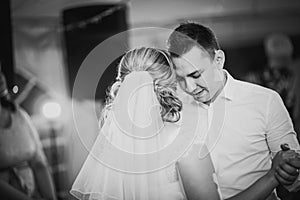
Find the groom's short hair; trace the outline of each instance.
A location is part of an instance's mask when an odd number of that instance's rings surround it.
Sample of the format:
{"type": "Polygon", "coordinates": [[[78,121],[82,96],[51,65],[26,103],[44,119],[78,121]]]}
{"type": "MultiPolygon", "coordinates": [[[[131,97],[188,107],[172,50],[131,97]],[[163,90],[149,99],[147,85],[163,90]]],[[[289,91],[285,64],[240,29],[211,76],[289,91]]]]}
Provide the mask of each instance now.
{"type": "Polygon", "coordinates": [[[219,50],[220,48],[216,37],[213,31],[209,28],[198,23],[194,22],[186,22],[181,24],[171,33],[171,34],[168,40],[168,49],[172,56],[174,57],[178,57],[184,54],[190,50],[195,46],[202,48],[208,52],[212,59],[213,57],[214,59],[215,51],[215,50],[219,50]]]}

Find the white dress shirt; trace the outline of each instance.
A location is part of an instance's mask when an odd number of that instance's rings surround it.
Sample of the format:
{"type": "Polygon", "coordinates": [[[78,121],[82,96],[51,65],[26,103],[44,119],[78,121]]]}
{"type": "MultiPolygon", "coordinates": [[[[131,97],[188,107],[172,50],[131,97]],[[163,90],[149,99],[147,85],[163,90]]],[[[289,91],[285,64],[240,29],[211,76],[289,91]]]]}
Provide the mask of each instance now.
{"type": "Polygon", "coordinates": [[[227,75],[227,81],[223,90],[213,103],[208,106],[200,103],[196,103],[191,97],[181,93],[180,95],[184,103],[191,103],[201,109],[201,122],[202,130],[200,134],[201,138],[205,140],[209,150],[215,168],[217,181],[223,198],[228,198],[237,194],[246,189],[261,177],[267,173],[271,166],[271,156],[280,150],[280,144],[287,143],[293,149],[299,149],[299,144],[293,126],[291,119],[278,93],[272,90],[253,84],[234,79],[228,72],[224,70],[227,75]]]}

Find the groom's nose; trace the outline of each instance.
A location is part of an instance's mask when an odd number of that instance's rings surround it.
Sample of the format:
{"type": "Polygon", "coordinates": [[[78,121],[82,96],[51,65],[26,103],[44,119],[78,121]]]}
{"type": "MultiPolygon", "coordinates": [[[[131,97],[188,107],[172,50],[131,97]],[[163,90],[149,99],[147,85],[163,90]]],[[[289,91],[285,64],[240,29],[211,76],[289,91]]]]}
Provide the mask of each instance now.
{"type": "Polygon", "coordinates": [[[197,85],[194,79],[192,78],[187,77],[186,80],[186,90],[189,92],[193,92],[197,87],[197,85]]]}

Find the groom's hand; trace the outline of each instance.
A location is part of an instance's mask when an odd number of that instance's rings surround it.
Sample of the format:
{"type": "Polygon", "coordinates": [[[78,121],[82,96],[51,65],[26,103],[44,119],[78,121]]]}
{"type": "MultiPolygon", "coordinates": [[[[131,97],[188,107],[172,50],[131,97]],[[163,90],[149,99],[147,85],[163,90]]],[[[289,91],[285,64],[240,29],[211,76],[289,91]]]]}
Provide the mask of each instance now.
{"type": "Polygon", "coordinates": [[[300,162],[300,158],[299,154],[292,150],[288,150],[286,151],[279,151],[274,157],[272,162],[271,173],[275,173],[274,174],[276,178],[279,183],[286,186],[289,185],[293,184],[294,182],[297,178],[299,174],[300,162]]]}

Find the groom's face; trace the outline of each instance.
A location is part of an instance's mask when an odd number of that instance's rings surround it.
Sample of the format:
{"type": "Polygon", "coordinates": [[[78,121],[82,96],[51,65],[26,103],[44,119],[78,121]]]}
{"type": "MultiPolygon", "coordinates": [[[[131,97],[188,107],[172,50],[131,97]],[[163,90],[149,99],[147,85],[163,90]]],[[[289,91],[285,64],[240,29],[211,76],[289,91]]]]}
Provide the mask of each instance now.
{"type": "Polygon", "coordinates": [[[209,103],[214,96],[217,92],[219,88],[219,80],[218,75],[219,71],[215,59],[212,59],[208,53],[205,50],[195,46],[191,50],[179,57],[175,57],[172,59],[175,65],[175,69],[177,76],[177,80],[180,86],[185,92],[193,97],[197,101],[204,103],[209,103]]]}

